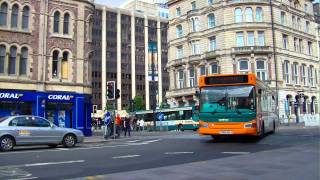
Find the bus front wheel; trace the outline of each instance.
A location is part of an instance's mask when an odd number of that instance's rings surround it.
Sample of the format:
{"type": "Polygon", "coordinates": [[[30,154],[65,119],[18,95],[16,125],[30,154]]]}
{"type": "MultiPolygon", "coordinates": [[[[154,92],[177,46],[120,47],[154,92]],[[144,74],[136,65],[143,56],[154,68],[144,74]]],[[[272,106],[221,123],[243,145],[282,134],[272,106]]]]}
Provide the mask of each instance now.
{"type": "Polygon", "coordinates": [[[181,124],[179,124],[177,128],[179,132],[180,131],[184,131],[183,125],[181,124]]]}

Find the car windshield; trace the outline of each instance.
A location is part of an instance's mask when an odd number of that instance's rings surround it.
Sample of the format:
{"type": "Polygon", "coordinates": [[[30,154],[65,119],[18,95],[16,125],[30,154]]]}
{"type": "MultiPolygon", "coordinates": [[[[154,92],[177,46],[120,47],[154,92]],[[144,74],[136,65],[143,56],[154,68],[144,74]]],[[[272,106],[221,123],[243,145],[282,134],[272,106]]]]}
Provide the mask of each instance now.
{"type": "Polygon", "coordinates": [[[10,117],[8,116],[4,117],[1,117],[0,119],[0,123],[4,121],[10,117]]]}
{"type": "Polygon", "coordinates": [[[255,101],[254,99],[255,95],[253,86],[217,86],[213,87],[206,87],[201,90],[200,102],[201,106],[200,109],[200,113],[213,113],[211,114],[220,113],[226,113],[235,112],[239,114],[255,111],[255,101]]]}

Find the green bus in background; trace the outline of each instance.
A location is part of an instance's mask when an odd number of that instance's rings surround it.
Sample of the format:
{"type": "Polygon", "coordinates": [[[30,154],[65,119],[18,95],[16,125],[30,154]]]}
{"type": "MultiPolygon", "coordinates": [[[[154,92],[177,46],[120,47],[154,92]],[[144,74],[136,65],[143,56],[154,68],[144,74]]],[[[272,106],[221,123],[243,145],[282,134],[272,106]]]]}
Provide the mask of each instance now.
{"type": "MultiPolygon", "coordinates": [[[[196,131],[197,130],[199,126],[197,113],[195,113],[195,107],[193,106],[188,106],[186,107],[180,107],[164,109],[158,109],[155,111],[156,115],[156,128],[158,130],[169,130],[167,131],[176,130],[182,131],[187,130],[192,130],[196,131]],[[163,113],[163,120],[159,120],[157,117],[158,117],[159,113],[163,113]]],[[[144,119],[146,129],[152,129],[153,127],[153,114],[152,110],[148,110],[144,111],[137,111],[136,114],[136,118],[140,120],[140,119],[144,119]]]]}

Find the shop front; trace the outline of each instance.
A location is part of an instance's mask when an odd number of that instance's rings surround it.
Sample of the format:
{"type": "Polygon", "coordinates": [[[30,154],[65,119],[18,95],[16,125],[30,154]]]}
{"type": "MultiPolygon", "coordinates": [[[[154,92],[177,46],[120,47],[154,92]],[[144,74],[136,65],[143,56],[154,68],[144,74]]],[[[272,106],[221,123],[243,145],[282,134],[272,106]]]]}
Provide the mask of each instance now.
{"type": "Polygon", "coordinates": [[[91,97],[88,95],[75,93],[59,92],[48,92],[28,91],[0,90],[0,117],[14,115],[32,115],[44,117],[56,125],[60,127],[64,127],[78,129],[83,131],[86,136],[91,136],[91,114],[92,110],[91,101],[91,97]]]}

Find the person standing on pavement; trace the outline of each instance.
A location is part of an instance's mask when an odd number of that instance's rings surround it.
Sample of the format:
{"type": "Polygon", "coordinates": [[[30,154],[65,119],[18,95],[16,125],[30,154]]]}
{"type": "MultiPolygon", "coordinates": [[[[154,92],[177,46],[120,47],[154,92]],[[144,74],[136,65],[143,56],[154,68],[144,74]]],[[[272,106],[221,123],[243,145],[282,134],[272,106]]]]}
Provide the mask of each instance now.
{"type": "Polygon", "coordinates": [[[131,136],[130,131],[131,133],[130,119],[131,118],[125,117],[124,123],[125,137],[128,131],[128,136],[131,136]]]}
{"type": "Polygon", "coordinates": [[[117,114],[116,119],[116,123],[115,121],[116,125],[116,132],[118,137],[120,137],[120,131],[121,123],[121,119],[119,114],[117,114]]]}
{"type": "Polygon", "coordinates": [[[144,131],[144,121],[145,120],[141,119],[139,124],[140,128],[140,131],[144,131]]]}

